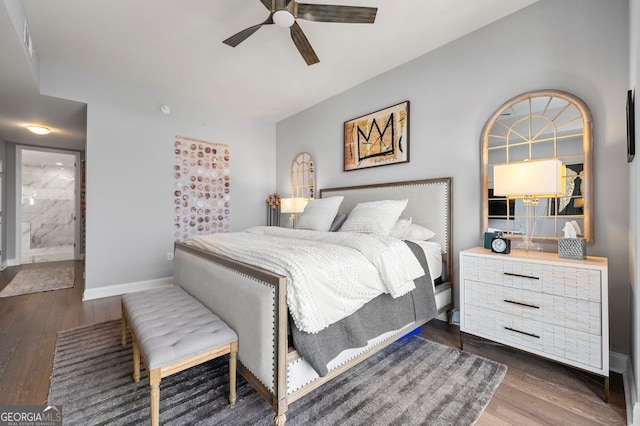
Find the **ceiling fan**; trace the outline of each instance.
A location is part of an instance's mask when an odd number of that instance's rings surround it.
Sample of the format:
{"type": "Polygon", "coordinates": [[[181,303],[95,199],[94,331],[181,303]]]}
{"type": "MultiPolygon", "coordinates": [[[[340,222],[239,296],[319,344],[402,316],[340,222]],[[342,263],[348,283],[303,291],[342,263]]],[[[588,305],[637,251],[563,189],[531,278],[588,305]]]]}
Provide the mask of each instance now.
{"type": "Polygon", "coordinates": [[[245,29],[223,41],[224,44],[235,47],[253,34],[264,25],[275,24],[284,27],[289,27],[292,40],[308,66],[319,62],[318,58],[301,28],[297,23],[296,19],[302,19],[323,22],[352,23],[375,23],[377,8],[373,7],[342,6],[336,5],[311,4],[299,3],[294,0],[259,0],[270,12],[268,18],[263,22],[245,29]]]}

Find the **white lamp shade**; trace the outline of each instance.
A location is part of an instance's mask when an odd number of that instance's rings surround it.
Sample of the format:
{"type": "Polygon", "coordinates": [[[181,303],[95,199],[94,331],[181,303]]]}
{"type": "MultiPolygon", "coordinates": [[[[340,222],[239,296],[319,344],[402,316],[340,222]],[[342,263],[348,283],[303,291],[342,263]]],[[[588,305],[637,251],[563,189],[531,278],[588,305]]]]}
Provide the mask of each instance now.
{"type": "Polygon", "coordinates": [[[281,213],[299,213],[303,212],[305,207],[309,200],[305,198],[281,198],[281,213]]]}
{"type": "Polygon", "coordinates": [[[565,168],[561,161],[557,159],[533,161],[496,165],[494,167],[493,194],[500,196],[520,197],[529,196],[544,196],[561,195],[565,193],[565,186],[564,182],[565,168]]]}

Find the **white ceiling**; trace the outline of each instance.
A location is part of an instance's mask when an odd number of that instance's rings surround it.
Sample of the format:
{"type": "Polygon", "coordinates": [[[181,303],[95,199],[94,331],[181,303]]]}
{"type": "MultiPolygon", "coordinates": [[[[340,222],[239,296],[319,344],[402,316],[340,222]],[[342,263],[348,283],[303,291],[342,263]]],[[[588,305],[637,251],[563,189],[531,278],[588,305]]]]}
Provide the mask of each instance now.
{"type": "MultiPolygon", "coordinates": [[[[24,0],[24,6],[39,60],[58,63],[109,78],[145,87],[172,97],[176,96],[273,122],[283,119],[533,3],[538,0],[323,0],[319,3],[379,7],[375,24],[344,24],[297,20],[320,59],[319,65],[307,66],[291,41],[289,30],[272,25],[263,27],[236,48],[223,45],[222,40],[267,18],[269,12],[259,0],[113,0],[107,1],[65,0],[24,0]]],[[[84,125],[85,105],[39,96],[24,64],[15,63],[18,59],[24,60],[16,34],[6,27],[6,11],[1,10],[0,19],[0,137],[12,142],[41,144],[42,139],[22,141],[26,132],[15,123],[33,120],[59,127],[58,136],[73,138],[84,125]]]]}

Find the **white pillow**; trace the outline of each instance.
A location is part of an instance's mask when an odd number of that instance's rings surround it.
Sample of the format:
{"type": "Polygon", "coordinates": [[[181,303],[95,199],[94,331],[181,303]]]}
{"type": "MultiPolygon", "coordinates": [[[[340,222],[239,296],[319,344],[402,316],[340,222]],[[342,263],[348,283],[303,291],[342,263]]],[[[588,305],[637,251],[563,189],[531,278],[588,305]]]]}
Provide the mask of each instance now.
{"type": "Polygon", "coordinates": [[[301,216],[295,224],[295,229],[301,229],[321,231],[325,232],[329,230],[332,223],[338,211],[340,205],[344,197],[342,196],[335,196],[321,199],[313,199],[307,204],[301,216]]]}
{"type": "Polygon", "coordinates": [[[404,235],[402,239],[407,240],[413,240],[418,241],[429,240],[436,235],[433,231],[427,228],[420,225],[414,224],[412,222],[409,226],[404,235]]]}
{"type": "Polygon", "coordinates": [[[408,199],[403,200],[386,200],[362,203],[356,205],[349,215],[347,219],[340,229],[343,232],[354,232],[375,234],[387,237],[408,203],[408,199]]]}
{"type": "Polygon", "coordinates": [[[407,219],[399,219],[393,227],[390,232],[390,236],[401,239],[403,239],[405,234],[409,228],[412,222],[412,218],[407,219]]]}

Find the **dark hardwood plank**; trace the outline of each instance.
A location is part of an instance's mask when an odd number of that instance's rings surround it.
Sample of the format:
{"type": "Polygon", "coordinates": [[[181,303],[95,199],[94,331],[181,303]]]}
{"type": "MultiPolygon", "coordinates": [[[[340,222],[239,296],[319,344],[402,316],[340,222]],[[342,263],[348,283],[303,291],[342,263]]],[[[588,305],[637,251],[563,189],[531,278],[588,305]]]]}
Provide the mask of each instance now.
{"type": "MultiPolygon", "coordinates": [[[[39,337],[39,343],[30,366],[22,388],[20,392],[17,396],[18,403],[27,405],[31,403],[32,394],[44,395],[48,395],[49,385],[48,381],[41,380],[41,377],[50,375],[53,367],[53,355],[55,351],[57,332],[61,327],[64,313],[66,296],[64,292],[59,292],[55,291],[48,294],[52,307],[41,335],[39,337]]],[[[46,398],[38,403],[46,404],[46,398]]]]}
{"type": "MultiPolygon", "coordinates": [[[[19,398],[20,391],[24,386],[25,379],[30,375],[30,368],[37,358],[39,346],[44,333],[51,308],[51,292],[33,294],[37,302],[37,306],[33,312],[29,312],[30,316],[25,322],[25,326],[13,346],[15,350],[11,359],[7,365],[0,383],[0,395],[10,396],[11,400],[10,404],[22,404],[19,398]],[[14,387],[19,390],[16,392],[11,392],[14,387]],[[28,354],[27,358],[22,354],[28,354]]],[[[17,323],[15,328],[18,328],[17,323]]]]}

